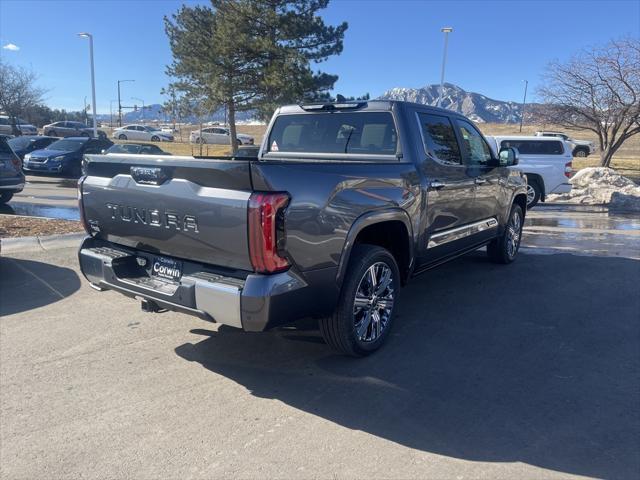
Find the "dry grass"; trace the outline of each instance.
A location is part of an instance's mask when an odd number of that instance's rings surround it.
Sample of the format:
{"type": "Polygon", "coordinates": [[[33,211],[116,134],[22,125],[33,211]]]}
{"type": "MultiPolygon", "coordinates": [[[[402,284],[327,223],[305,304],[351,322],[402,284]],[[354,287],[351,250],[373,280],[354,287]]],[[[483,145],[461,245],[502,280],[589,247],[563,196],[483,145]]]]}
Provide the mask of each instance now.
{"type": "Polygon", "coordinates": [[[0,215],[0,238],[49,235],[69,233],[75,233],[84,231],[79,221],[37,218],[11,215],[0,215]]]}

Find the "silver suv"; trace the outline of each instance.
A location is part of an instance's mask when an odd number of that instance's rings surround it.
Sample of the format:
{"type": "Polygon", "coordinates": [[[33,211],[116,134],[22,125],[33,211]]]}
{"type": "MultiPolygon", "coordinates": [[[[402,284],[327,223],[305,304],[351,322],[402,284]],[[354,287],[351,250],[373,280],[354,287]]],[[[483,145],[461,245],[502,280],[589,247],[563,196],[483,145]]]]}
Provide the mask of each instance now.
{"type": "MultiPolygon", "coordinates": [[[[21,118],[15,117],[15,125],[18,129],[23,135],[37,135],[37,128],[21,118]]],[[[6,115],[0,115],[0,134],[13,135],[15,134],[13,127],[13,123],[14,123],[10,117],[6,115]]]]}

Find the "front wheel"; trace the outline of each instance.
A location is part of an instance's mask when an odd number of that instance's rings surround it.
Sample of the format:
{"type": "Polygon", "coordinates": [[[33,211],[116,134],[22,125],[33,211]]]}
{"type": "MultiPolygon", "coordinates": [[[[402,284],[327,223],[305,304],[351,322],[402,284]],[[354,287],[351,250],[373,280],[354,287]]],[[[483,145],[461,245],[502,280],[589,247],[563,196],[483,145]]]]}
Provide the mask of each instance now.
{"type": "Polygon", "coordinates": [[[491,242],[487,247],[487,252],[490,259],[495,263],[508,264],[514,261],[519,250],[522,236],[522,232],[524,221],[524,215],[522,209],[519,205],[514,204],[511,210],[507,224],[502,235],[491,242]]]}
{"type": "Polygon", "coordinates": [[[157,136],[152,136],[151,139],[151,141],[155,142],[159,142],[160,140],[161,139],[157,136]]]}
{"type": "Polygon", "coordinates": [[[1,193],[0,194],[0,204],[5,204],[11,200],[14,194],[13,192],[3,192],[1,193]]]}
{"type": "Polygon", "coordinates": [[[370,354],[382,346],[391,328],[398,301],[400,286],[400,276],[397,264],[392,254],[382,247],[361,244],[355,245],[343,283],[338,306],[336,310],[331,316],[320,320],[320,329],[325,342],[338,352],[352,356],[362,356],[370,354]]]}
{"type": "Polygon", "coordinates": [[[120,134],[118,137],[119,140],[127,140],[127,136],[124,134],[120,134]]]}
{"type": "Polygon", "coordinates": [[[47,134],[47,136],[56,137],[57,137],[57,135],[55,131],[54,130],[50,130],[47,134]]]}

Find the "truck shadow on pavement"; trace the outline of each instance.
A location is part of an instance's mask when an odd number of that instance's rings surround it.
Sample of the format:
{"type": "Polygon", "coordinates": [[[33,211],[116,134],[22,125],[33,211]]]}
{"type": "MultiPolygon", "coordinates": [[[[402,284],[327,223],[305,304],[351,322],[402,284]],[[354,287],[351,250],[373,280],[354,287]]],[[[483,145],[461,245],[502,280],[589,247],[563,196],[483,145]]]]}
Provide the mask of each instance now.
{"type": "Polygon", "coordinates": [[[637,478],[640,468],[640,419],[639,415],[640,329],[640,261],[565,255],[522,255],[512,266],[491,265],[481,254],[474,254],[422,275],[403,290],[402,307],[387,345],[375,355],[358,360],[337,356],[318,340],[317,332],[284,330],[260,334],[247,334],[228,328],[192,331],[208,337],[196,344],[183,344],[175,350],[178,355],[241,384],[258,397],[277,399],[304,412],[420,450],[472,461],[495,462],[521,462],[556,471],[604,478],[637,478]]]}
{"type": "Polygon", "coordinates": [[[78,290],[81,284],[78,276],[72,269],[36,261],[4,257],[0,257],[0,317],[42,307],[66,298],[78,290]]]}

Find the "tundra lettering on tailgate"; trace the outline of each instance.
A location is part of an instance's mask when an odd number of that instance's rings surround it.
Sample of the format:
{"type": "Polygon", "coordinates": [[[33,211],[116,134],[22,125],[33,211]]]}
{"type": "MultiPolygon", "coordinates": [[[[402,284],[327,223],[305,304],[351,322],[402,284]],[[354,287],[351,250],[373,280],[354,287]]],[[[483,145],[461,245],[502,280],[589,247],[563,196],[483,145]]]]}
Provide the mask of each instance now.
{"type": "Polygon", "coordinates": [[[168,229],[172,229],[186,231],[191,231],[195,233],[199,233],[197,218],[193,215],[188,215],[181,216],[177,213],[166,211],[162,212],[157,209],[150,209],[112,203],[107,203],[106,206],[110,211],[112,219],[124,222],[130,222],[159,227],[163,226],[168,229]]]}

